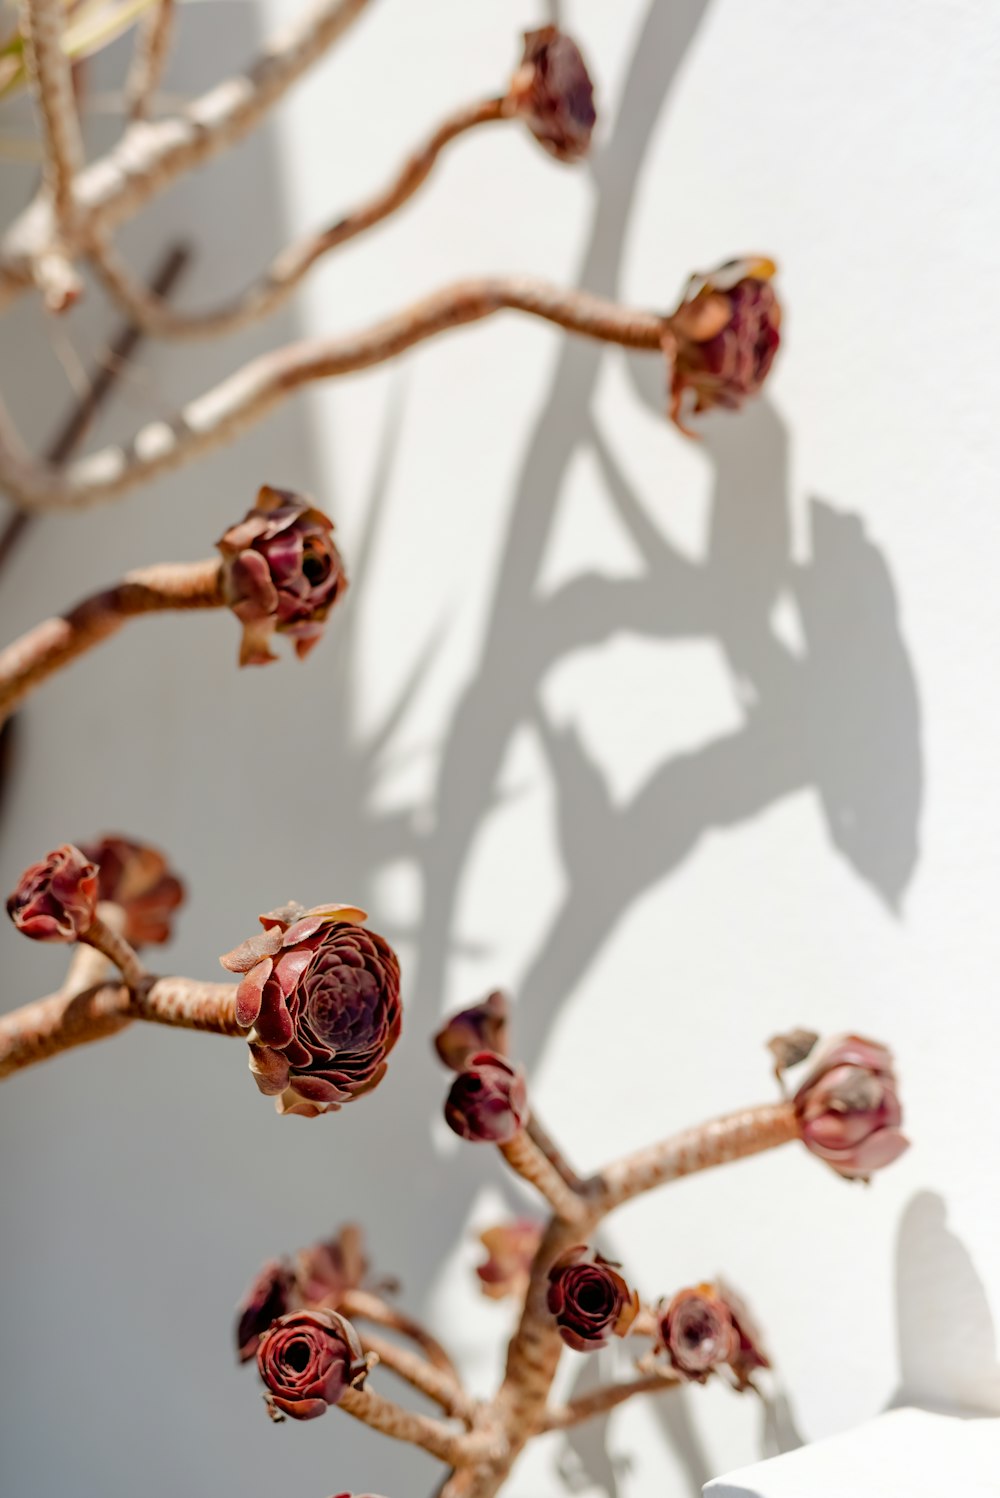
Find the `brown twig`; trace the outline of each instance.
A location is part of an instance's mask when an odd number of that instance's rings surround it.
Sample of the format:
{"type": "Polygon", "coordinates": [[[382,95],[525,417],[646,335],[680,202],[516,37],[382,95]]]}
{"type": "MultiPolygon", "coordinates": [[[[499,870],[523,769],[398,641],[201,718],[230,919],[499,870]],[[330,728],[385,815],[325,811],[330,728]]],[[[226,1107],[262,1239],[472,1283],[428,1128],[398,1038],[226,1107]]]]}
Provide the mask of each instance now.
{"type": "MultiPolygon", "coordinates": [[[[101,904],[88,930],[82,935],[81,940],[117,967],[123,978],[128,989],[134,994],[148,981],[150,976],[134,949],[121,933],[110,920],[104,918],[109,913],[108,907],[101,904]]],[[[114,906],[110,910],[117,911],[120,907],[114,906]]]]}
{"type": "MultiPolygon", "coordinates": [[[[77,174],[73,186],[75,209],[74,231],[65,248],[70,252],[111,231],[183,174],[243,139],[321,55],[333,45],[366,7],[368,0],[316,0],[244,70],[214,87],[175,116],[152,124],[141,120],[130,126],[112,151],[77,174]]],[[[49,251],[55,239],[51,204],[38,199],[19,216],[0,240],[0,308],[26,289],[34,280],[34,264],[49,251]]]]}
{"type": "Polygon", "coordinates": [[[338,1407],[353,1417],[395,1439],[418,1445],[450,1466],[459,1466],[489,1459],[497,1453],[497,1439],[486,1432],[454,1432],[438,1420],[405,1410],[371,1390],[347,1388],[340,1396],[338,1407]]]}
{"type": "Polygon", "coordinates": [[[513,1170],[537,1189],[550,1205],[558,1218],[567,1223],[583,1223],[588,1215],[587,1202],[571,1188],[549,1159],[535,1143],[526,1130],[522,1130],[509,1141],[499,1146],[500,1151],[513,1170]]]}
{"type": "Polygon", "coordinates": [[[62,0],[21,0],[21,28],[25,45],[25,59],[37,111],[41,119],[44,156],[43,179],[47,197],[44,205],[53,217],[53,233],[32,267],[33,277],[44,292],[49,310],[60,311],[73,303],[81,288],[79,277],[71,265],[64,245],[73,230],[76,213],[75,182],[83,163],[83,148],[73,87],[71,64],[62,47],[64,12],[62,0]]]}
{"type": "MultiPolygon", "coordinates": [[[[115,389],[124,369],[134,357],[145,335],[133,322],[127,322],[99,358],[89,380],[88,387],[57,433],[47,453],[47,463],[54,468],[62,466],[84,439],[100,410],[115,389]]],[[[165,300],[176,285],[190,261],[191,253],[187,245],[177,244],[168,249],[150,281],[150,290],[165,300]]],[[[0,573],[8,563],[15,549],[23,539],[34,517],[24,510],[15,510],[0,532],[0,573]]]]}
{"type": "Polygon", "coordinates": [[[25,460],[6,413],[0,408],[0,483],[21,506],[33,509],[77,508],[117,497],[151,477],[174,468],[236,436],[305,385],[369,368],[394,358],[427,339],[511,309],[541,319],[578,335],[636,350],[659,351],[663,320],[658,314],[630,309],[583,291],[562,289],[530,278],[501,277],[456,283],[370,328],[342,338],[302,341],[256,358],[212,390],[190,403],[171,421],[157,421],[140,430],[126,448],[108,447],[55,472],[25,460]]]}
{"type": "Polygon", "coordinates": [[[350,1319],[369,1321],[384,1328],[396,1331],[417,1344],[434,1366],[449,1376],[457,1388],[461,1388],[461,1382],[454,1364],[443,1346],[418,1322],[370,1291],[354,1289],[343,1292],[338,1308],[350,1319]]]}
{"type": "Polygon", "coordinates": [[[362,1329],[359,1333],[364,1349],[374,1353],[382,1364],[423,1394],[438,1404],[450,1415],[471,1426],[475,1413],[475,1406],[454,1379],[419,1356],[384,1337],[362,1329]]]}
{"type": "Polygon", "coordinates": [[[527,1134],[538,1149],[542,1152],[572,1191],[579,1193],[585,1190],[585,1183],[568,1161],[560,1148],[532,1110],[525,1126],[527,1134]]]}
{"type": "Polygon", "coordinates": [[[665,1372],[661,1374],[651,1374],[626,1382],[599,1387],[562,1406],[550,1407],[546,1413],[542,1429],[546,1431],[566,1429],[608,1412],[638,1394],[656,1393],[677,1388],[684,1382],[679,1376],[665,1372]]]}
{"type": "Polygon", "coordinates": [[[183,978],[152,978],[132,995],[123,983],[104,983],[75,994],[65,990],[0,1016],[0,1080],[74,1047],[108,1037],[137,1019],[231,1036],[243,1036],[247,1033],[235,1020],[235,985],[199,982],[183,978]]]}
{"type": "Polygon", "coordinates": [[[132,122],[148,118],[167,63],[176,20],[176,0],[155,0],[154,6],[141,17],[136,32],[135,48],[126,83],[125,94],[127,115],[132,122]]]}
{"type": "Polygon", "coordinates": [[[477,126],[503,120],[503,99],[490,99],[460,110],[443,123],[420,150],[410,157],[394,180],[372,199],[340,218],[323,231],[310,234],[282,251],[259,280],[226,304],[200,312],[184,313],[174,310],[165,299],[151,292],[136,278],[110,245],[103,242],[93,248],[90,258],[108,293],[147,334],[176,339],[198,338],[231,332],[271,314],[286,301],[315,263],[325,255],[385,220],[407,202],[427,179],[445,146],[477,126]]]}
{"type": "Polygon", "coordinates": [[[31,691],[68,663],[117,632],[128,619],[154,612],[218,608],[224,606],[221,584],[221,560],[213,559],[187,564],[162,564],[128,574],[121,582],[82,601],[64,616],[45,620],[0,652],[0,723],[31,691]]]}

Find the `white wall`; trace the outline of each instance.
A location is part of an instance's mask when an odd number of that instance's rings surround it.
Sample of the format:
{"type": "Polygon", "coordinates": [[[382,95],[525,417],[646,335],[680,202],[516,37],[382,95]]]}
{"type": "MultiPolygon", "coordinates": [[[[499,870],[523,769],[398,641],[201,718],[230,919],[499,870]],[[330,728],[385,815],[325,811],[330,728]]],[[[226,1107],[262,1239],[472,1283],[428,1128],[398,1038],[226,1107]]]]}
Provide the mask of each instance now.
{"type": "MultiPolygon", "coordinates": [[[[659,362],[599,352],[513,318],[450,335],[396,367],[316,392],[222,455],[114,508],[39,524],[0,591],[3,638],[131,565],[202,554],[263,480],[309,488],[337,517],[356,582],[346,610],[309,662],[235,673],[236,627],[217,618],[142,622],[41,692],[26,709],[2,813],[2,879],[59,840],[117,827],[168,845],[193,889],[170,965],[202,975],[280,898],[361,900],[404,953],[408,1026],[384,1087],[365,1105],[316,1123],[278,1122],[251,1085],[238,1046],[183,1034],[131,1032],[2,1088],[0,1487],[12,1498],[165,1498],[178,1492],[314,1498],[346,1488],[407,1496],[432,1487],[432,1466],[339,1419],[270,1429],[251,1373],[232,1367],[229,1310],[259,1261],[353,1216],[367,1222],[380,1268],[399,1274],[484,1389],[496,1374],[507,1317],[474,1294],[470,1229],[520,1197],[490,1158],[456,1146],[436,1120],[446,1084],[426,1046],[439,1012],[501,983],[519,998],[517,1033],[542,1114],[583,1167],[713,1112],[771,1095],[764,1039],[788,1024],[867,1031],[896,1048],[914,1149],[869,1190],[848,1187],[795,1149],[689,1182],[623,1212],[606,1239],[650,1297],[722,1268],[758,1308],[791,1406],[779,1421],[785,1442],[844,1429],[900,1397],[1000,1408],[1000,1129],[996,1117],[996,708],[991,688],[1000,619],[995,258],[1000,14],[988,2],[580,0],[560,7],[600,80],[601,132],[592,167],[562,170],[513,127],[461,143],[400,220],[320,269],[293,310],[259,333],[210,350],[158,349],[105,430],[123,434],[273,340],[354,327],[457,275],[524,269],[656,307],[672,303],[688,271],[749,249],[780,259],[788,338],[764,402],[686,442],[665,424],[659,362]]],[[[124,238],[139,265],[179,228],[205,243],[184,301],[198,306],[250,274],[279,244],[364,194],[448,107],[496,88],[516,55],[516,30],[545,16],[493,0],[382,1],[262,139],[166,199],[124,238]]],[[[511,1494],[554,1492],[678,1498],[763,1449],[760,1409],[719,1389],[696,1390],[526,1459],[511,1494]]],[[[172,87],[193,92],[289,9],[270,3],[187,6],[172,87]]],[[[31,350],[40,319],[23,307],[2,332],[0,367],[24,426],[40,439],[68,398],[64,375],[31,350]]],[[[6,1007],[48,990],[59,962],[1,929],[6,1007]]],[[[107,322],[97,295],[60,337],[93,351],[107,322]]],[[[10,211],[28,182],[9,172],[10,211]]]]}

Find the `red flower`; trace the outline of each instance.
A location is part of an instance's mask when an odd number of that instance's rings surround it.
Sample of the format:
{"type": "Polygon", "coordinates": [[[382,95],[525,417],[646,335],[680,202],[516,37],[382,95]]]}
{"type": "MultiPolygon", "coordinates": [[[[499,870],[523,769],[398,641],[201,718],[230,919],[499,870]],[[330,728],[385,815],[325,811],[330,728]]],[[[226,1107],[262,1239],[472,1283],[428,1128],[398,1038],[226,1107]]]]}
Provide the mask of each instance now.
{"type": "Polygon", "coordinates": [[[320,638],[327,615],[348,585],[343,561],[332,538],[333,523],[299,494],[263,486],[254,507],[241,522],[229,529],[216,544],[223,557],[223,588],[226,601],[244,625],[239,664],[265,664],[276,659],[269,646],[275,631],[292,637],[298,657],[304,658],[320,638]]]}
{"type": "Polygon", "coordinates": [[[659,1325],[661,1341],[673,1367],[690,1379],[701,1382],[720,1365],[729,1364],[739,1350],[739,1341],[729,1309],[708,1283],[682,1290],[671,1299],[660,1319],[659,1325]]]}
{"type": "Polygon", "coordinates": [[[287,1313],[291,1307],[293,1277],[287,1264],[272,1259],[262,1267],[243,1299],[237,1311],[236,1342],[239,1361],[244,1363],[255,1356],[261,1338],[276,1320],[287,1313]]]}
{"type": "Polygon", "coordinates": [[[261,1338],[256,1354],[258,1370],[267,1388],[267,1403],[272,1418],[280,1419],[284,1414],[299,1420],[311,1419],[323,1414],[329,1406],[337,1404],[346,1388],[361,1388],[369,1367],[358,1336],[350,1322],[331,1310],[300,1310],[280,1317],[261,1338]]]}
{"type": "Polygon", "coordinates": [[[773,262],[761,256],[728,262],[714,272],[692,276],[679,307],[668,320],[664,346],[672,365],[670,417],[685,431],[680,411],[685,391],[693,390],[696,413],[718,406],[734,409],[759,391],[769,371],[780,342],[781,307],[770,283],[777,270],[773,262]]]}
{"type": "Polygon", "coordinates": [[[93,923],[98,899],[98,869],[77,847],[66,843],[25,870],[7,901],[7,912],[19,931],[34,940],[71,943],[83,936],[93,923]]]}
{"type": "Polygon", "coordinates": [[[521,116],[544,148],[562,162],[573,162],[585,156],[589,148],[596,115],[593,100],[593,86],[581,53],[575,43],[554,25],[525,33],[523,59],[513,79],[508,99],[511,112],[521,116]]]}
{"type": "Polygon", "coordinates": [[[806,1146],[842,1176],[867,1178],[872,1171],[893,1162],[909,1145],[900,1128],[902,1113],[890,1052],[882,1045],[858,1036],[846,1035],[828,1041],[817,1054],[813,1066],[793,1099],[806,1146]]]}
{"type": "Polygon", "coordinates": [[[640,1308],[638,1293],[630,1290],[615,1266],[585,1246],[576,1246],[558,1258],[549,1273],[548,1308],[555,1318],[563,1341],[576,1351],[587,1352],[597,1350],[613,1336],[625,1336],[640,1308]]]}
{"type": "Polygon", "coordinates": [[[526,1088],[523,1072],[512,1067],[502,1056],[484,1050],[470,1057],[465,1069],[455,1079],[445,1104],[445,1119],[451,1129],[466,1141],[504,1144],[518,1133],[526,1120],[528,1111],[526,1088]]]}
{"type": "Polygon", "coordinates": [[[367,1275],[369,1266],[365,1253],[362,1229],[354,1224],[345,1224],[332,1238],[298,1251],[295,1261],[295,1278],[298,1292],[307,1305],[321,1303],[335,1309],[345,1292],[361,1287],[367,1275]]]}
{"type": "Polygon", "coordinates": [[[154,848],[134,842],[120,835],[107,835],[98,841],[82,845],[83,854],[99,867],[99,900],[114,902],[124,909],[126,920],[124,937],[133,947],[160,944],[170,940],[173,913],[184,902],[185,887],[170,869],[163,854],[154,848]]]}
{"type": "Polygon", "coordinates": [[[382,937],[361,927],[365,912],[350,906],[327,906],[307,910],[294,905],[259,917],[266,930],[220,960],[228,970],[245,974],[237,992],[237,1020],[250,1030],[251,1068],[260,1091],[277,1097],[278,1112],[314,1117],[334,1110],[375,1088],[381,1080],[401,1029],[400,977],[397,956],[382,937]]]}
{"type": "Polygon", "coordinates": [[[508,1007],[505,995],[500,991],[494,991],[481,1003],[454,1014],[438,1032],[434,1039],[435,1048],[443,1064],[460,1073],[471,1056],[478,1052],[488,1051],[501,1055],[507,1055],[508,1007]]]}
{"type": "Polygon", "coordinates": [[[476,1268],[484,1295],[490,1298],[499,1299],[522,1292],[528,1281],[532,1265],[542,1238],[542,1227],[530,1219],[517,1219],[509,1223],[496,1226],[483,1232],[479,1237],[488,1255],[487,1260],[476,1268]]]}

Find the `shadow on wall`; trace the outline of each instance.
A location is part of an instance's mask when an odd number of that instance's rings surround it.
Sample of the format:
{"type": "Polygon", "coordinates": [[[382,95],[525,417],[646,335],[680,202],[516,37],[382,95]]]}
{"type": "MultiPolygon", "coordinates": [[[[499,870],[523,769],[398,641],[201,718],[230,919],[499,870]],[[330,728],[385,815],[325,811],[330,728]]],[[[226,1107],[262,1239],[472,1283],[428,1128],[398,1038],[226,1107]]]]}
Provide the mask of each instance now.
{"type": "Polygon", "coordinates": [[[1000,1350],[987,1296],[968,1251],[948,1225],[945,1202],[935,1193],[922,1191],[910,1201],[900,1223],[896,1253],[896,1284],[900,1371],[900,1386],[889,1407],[911,1405],[1000,1414],[1000,1350]]]}

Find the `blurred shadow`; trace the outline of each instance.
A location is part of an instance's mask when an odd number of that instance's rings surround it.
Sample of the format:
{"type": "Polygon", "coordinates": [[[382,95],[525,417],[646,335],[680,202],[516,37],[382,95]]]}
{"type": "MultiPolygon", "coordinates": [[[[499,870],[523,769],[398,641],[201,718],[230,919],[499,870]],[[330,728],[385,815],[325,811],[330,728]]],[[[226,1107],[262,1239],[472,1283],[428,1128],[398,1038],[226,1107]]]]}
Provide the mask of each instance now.
{"type": "Polygon", "coordinates": [[[896,1294],[901,1384],[888,1407],[909,1405],[1000,1414],[1000,1353],[989,1301],[975,1265],[963,1243],[948,1226],[946,1204],[937,1193],[921,1192],[910,1201],[900,1222],[896,1253],[896,1294]]]}

